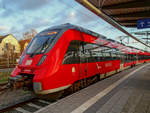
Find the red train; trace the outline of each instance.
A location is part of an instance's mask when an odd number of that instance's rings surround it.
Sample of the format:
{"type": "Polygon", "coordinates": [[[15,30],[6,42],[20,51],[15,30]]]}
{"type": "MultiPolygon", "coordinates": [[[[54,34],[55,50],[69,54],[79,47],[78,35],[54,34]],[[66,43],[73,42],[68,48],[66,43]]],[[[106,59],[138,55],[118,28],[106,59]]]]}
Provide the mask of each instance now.
{"type": "Polygon", "coordinates": [[[56,92],[64,90],[70,87],[80,86],[84,86],[95,79],[99,80],[124,69],[130,67],[134,66],[138,64],[150,61],[150,53],[145,51],[140,50],[132,47],[128,47],[116,41],[107,38],[101,35],[86,29],[74,25],[69,24],[65,24],[53,27],[45,30],[36,35],[31,41],[22,55],[18,64],[14,70],[11,74],[10,81],[13,85],[17,87],[20,85],[25,85],[29,83],[33,85],[33,88],[36,94],[47,94],[56,92]]]}

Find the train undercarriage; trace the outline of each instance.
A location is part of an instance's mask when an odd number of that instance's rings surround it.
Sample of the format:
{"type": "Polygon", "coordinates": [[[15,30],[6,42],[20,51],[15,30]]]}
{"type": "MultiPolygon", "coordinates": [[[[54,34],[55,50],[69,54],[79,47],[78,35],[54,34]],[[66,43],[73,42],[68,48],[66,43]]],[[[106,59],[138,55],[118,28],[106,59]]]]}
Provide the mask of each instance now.
{"type": "MultiPolygon", "coordinates": [[[[41,98],[53,100],[55,100],[68,95],[78,91],[79,90],[80,90],[94,83],[95,83],[100,80],[108,77],[112,75],[113,74],[105,74],[103,78],[101,78],[100,72],[99,74],[98,74],[94,76],[82,79],[75,82],[68,88],[60,91],[48,94],[43,95],[39,94],[35,94],[41,98]]],[[[26,90],[30,90],[33,91],[33,79],[34,75],[32,74],[19,74],[21,75],[17,75],[16,77],[10,77],[9,82],[10,87],[14,89],[17,89],[22,88],[26,90]]],[[[115,72],[114,74],[120,71],[113,71],[115,72]]],[[[134,66],[129,66],[132,67],[134,66]]]]}
{"type": "MultiPolygon", "coordinates": [[[[100,80],[98,75],[91,77],[80,80],[79,80],[74,83],[68,88],[67,89],[56,92],[49,94],[44,95],[38,94],[36,94],[38,97],[46,99],[55,100],[70,94],[75,92],[88,86],[91,84],[92,84],[100,80]]],[[[34,75],[28,74],[19,74],[21,75],[17,75],[16,77],[10,77],[9,79],[9,83],[8,83],[10,87],[10,88],[15,89],[21,89],[33,91],[33,79],[34,75]]]]}
{"type": "Polygon", "coordinates": [[[15,76],[17,77],[10,77],[9,79],[9,83],[10,87],[15,89],[24,88],[29,90],[33,90],[33,79],[34,75],[32,74],[21,74],[19,75],[15,76]]]}

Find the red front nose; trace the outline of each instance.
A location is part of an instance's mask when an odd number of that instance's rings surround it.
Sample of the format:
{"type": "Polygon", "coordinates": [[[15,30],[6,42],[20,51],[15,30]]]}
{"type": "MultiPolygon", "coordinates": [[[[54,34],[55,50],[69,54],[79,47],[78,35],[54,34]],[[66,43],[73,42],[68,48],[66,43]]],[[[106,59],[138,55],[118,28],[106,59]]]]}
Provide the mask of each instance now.
{"type": "Polygon", "coordinates": [[[26,69],[30,68],[28,69],[33,68],[38,68],[38,66],[37,65],[43,55],[39,54],[41,55],[36,55],[32,57],[29,56],[31,55],[25,55],[23,60],[21,64],[18,66],[21,68],[26,68],[26,69]]]}

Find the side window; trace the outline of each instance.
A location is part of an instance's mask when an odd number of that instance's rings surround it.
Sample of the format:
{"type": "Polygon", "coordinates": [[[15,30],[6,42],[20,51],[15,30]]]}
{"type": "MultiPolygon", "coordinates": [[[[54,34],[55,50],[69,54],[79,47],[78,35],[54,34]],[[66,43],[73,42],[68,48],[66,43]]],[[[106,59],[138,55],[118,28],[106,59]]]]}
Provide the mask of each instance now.
{"type": "Polygon", "coordinates": [[[105,57],[105,60],[112,60],[110,52],[105,52],[103,53],[105,57]]]}
{"type": "Polygon", "coordinates": [[[101,60],[103,56],[101,52],[101,46],[96,44],[89,43],[85,43],[84,45],[85,55],[88,60],[88,62],[97,62],[101,60]]]}
{"type": "Polygon", "coordinates": [[[117,54],[113,52],[111,54],[112,60],[118,59],[117,58],[117,54]]]}
{"type": "Polygon", "coordinates": [[[103,46],[101,51],[103,54],[104,59],[103,57],[104,62],[105,61],[108,60],[112,60],[113,57],[111,57],[115,55],[110,53],[112,53],[112,48],[107,47],[103,46]]]}
{"type": "Polygon", "coordinates": [[[80,53],[81,45],[81,41],[76,40],[72,40],[74,41],[71,41],[69,45],[63,60],[63,63],[61,64],[73,64],[81,62],[80,61],[80,55],[79,57],[80,53]]]}
{"type": "Polygon", "coordinates": [[[61,64],[74,64],[79,63],[96,62],[110,60],[117,60],[121,58],[119,57],[123,57],[125,58],[122,58],[122,61],[124,61],[126,57],[126,60],[127,60],[127,56],[125,57],[124,56],[122,56],[120,51],[116,49],[107,47],[105,46],[103,46],[91,43],[79,41],[80,40],[72,40],[69,45],[63,60],[63,63],[61,64]]]}

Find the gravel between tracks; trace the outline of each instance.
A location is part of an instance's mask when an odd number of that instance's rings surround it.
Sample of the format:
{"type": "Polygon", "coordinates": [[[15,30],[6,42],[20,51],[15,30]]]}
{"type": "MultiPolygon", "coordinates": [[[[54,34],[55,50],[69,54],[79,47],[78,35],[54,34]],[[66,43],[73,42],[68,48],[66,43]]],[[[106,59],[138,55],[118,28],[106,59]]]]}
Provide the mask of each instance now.
{"type": "Polygon", "coordinates": [[[35,98],[35,96],[32,92],[28,91],[25,91],[21,89],[15,90],[7,89],[9,90],[7,90],[2,94],[0,96],[0,110],[1,110],[14,105],[17,104],[18,104],[25,101],[29,100],[33,98],[35,98]]]}

